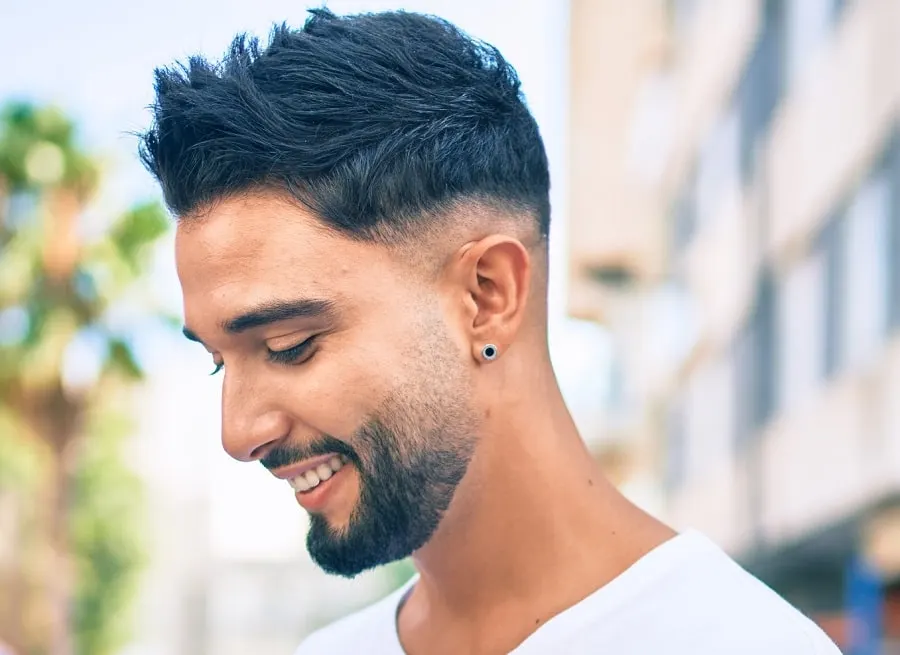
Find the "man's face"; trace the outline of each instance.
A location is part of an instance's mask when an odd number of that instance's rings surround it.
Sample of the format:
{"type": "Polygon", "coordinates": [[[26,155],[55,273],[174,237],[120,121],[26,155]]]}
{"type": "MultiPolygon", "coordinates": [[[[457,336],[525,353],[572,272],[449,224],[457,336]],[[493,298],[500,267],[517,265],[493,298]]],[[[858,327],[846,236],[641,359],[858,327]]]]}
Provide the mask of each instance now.
{"type": "Polygon", "coordinates": [[[409,555],[429,540],[466,470],[473,451],[477,424],[469,404],[470,370],[467,362],[468,344],[448,327],[436,282],[428,282],[384,247],[351,240],[325,230],[310,214],[272,193],[224,200],[206,214],[179,225],[175,254],[184,296],[186,334],[204,343],[217,365],[224,364],[222,435],[224,448],[237,460],[257,460],[298,489],[297,499],[312,515],[307,544],[313,558],[327,571],[347,576],[409,555]]]}

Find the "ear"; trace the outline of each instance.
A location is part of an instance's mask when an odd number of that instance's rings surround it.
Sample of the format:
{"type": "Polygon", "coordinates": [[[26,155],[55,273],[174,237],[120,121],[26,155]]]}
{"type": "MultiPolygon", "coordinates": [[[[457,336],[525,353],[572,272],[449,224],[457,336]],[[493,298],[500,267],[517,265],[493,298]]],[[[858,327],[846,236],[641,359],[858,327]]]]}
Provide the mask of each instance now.
{"type": "Polygon", "coordinates": [[[482,349],[487,343],[497,346],[501,357],[514,341],[524,319],[531,280],[531,258],[528,251],[518,239],[504,235],[492,235],[475,242],[468,243],[458,251],[454,268],[456,281],[462,285],[465,326],[473,358],[482,362],[482,349]]]}

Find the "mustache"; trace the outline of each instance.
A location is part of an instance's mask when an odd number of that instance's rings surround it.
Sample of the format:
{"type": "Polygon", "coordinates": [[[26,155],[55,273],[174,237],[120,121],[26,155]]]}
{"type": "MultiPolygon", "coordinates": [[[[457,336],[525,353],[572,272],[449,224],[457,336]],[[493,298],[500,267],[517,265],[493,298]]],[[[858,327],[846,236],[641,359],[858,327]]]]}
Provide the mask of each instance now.
{"type": "Polygon", "coordinates": [[[355,464],[359,464],[359,458],[355,450],[347,443],[331,436],[326,435],[304,444],[284,444],[273,447],[259,462],[269,471],[284,467],[315,457],[332,453],[345,456],[355,464]]]}

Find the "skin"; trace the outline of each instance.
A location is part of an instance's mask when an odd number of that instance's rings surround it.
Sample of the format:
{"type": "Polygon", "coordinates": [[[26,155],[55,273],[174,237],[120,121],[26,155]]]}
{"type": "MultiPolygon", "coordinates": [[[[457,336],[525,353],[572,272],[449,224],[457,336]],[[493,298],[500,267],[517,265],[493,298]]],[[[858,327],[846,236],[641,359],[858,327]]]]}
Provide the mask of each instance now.
{"type": "MultiPolygon", "coordinates": [[[[225,450],[238,461],[260,460],[277,444],[301,444],[320,435],[350,435],[392,395],[434,383],[427,366],[410,366],[409,344],[419,343],[430,326],[445,332],[447,352],[441,357],[464,384],[457,389],[476,418],[474,455],[449,507],[431,539],[412,555],[421,577],[399,612],[397,630],[408,654],[508,653],[548,620],[616,577],[642,556],[674,535],[673,531],[632,505],[609,484],[585,447],[561,396],[548,355],[546,328],[546,258],[528,228],[528,216],[505,222],[492,213],[457,207],[439,238],[422,240],[417,252],[430,252],[438,267],[426,270],[420,257],[403,256],[403,250],[352,240],[326,229],[311,213],[273,192],[257,192],[220,201],[202,214],[179,223],[175,257],[184,295],[186,327],[224,365],[222,439],[225,450]],[[326,299],[334,305],[335,316],[290,319],[231,334],[223,326],[230,320],[268,301],[302,298],[326,299]],[[265,353],[290,347],[318,333],[313,356],[297,364],[273,363],[265,353]],[[500,358],[484,362],[479,353],[486,342],[499,346],[500,358]]],[[[345,527],[360,494],[359,477],[352,470],[330,499],[323,515],[334,529],[345,527]]]]}

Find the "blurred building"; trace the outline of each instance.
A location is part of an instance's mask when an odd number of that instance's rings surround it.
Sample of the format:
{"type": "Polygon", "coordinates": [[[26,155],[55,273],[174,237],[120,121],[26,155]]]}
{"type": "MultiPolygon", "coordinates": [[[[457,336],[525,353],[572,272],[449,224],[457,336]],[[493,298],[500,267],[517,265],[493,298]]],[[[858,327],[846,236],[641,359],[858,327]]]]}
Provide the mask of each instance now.
{"type": "Polygon", "coordinates": [[[607,404],[605,457],[619,479],[655,479],[669,522],[704,530],[761,578],[822,623],[849,652],[869,652],[863,628],[896,636],[900,548],[900,140],[897,136],[900,107],[900,4],[894,0],[633,0],[571,0],[570,314],[606,323],[616,337],[615,390],[607,404]]]}

